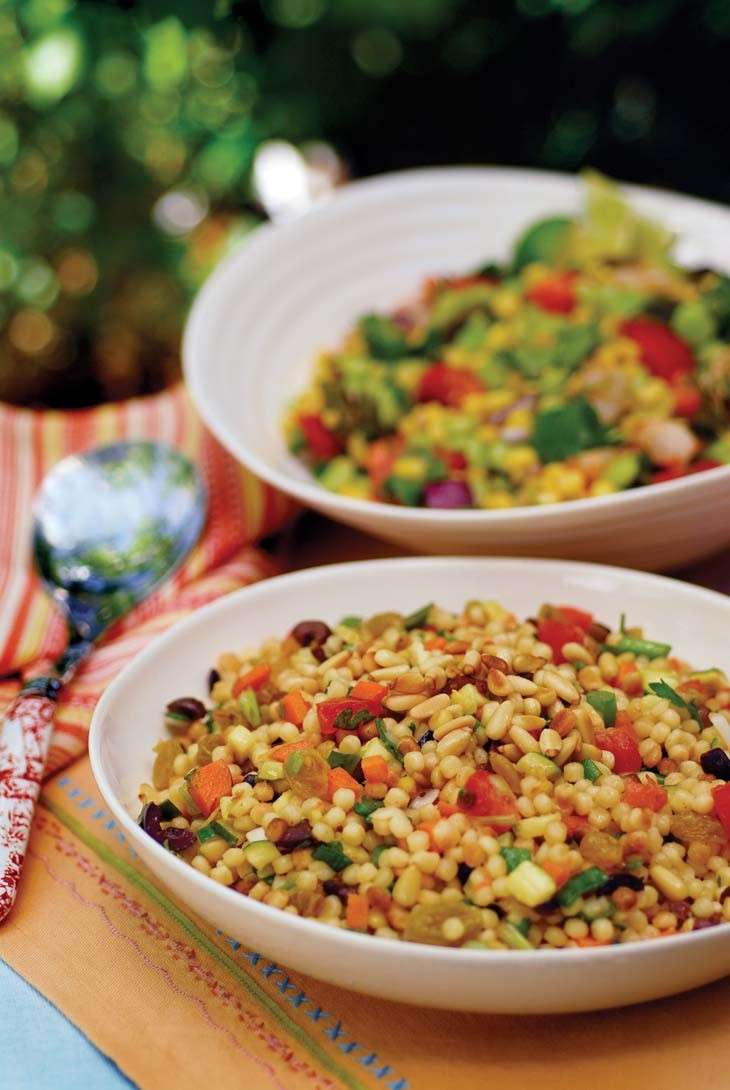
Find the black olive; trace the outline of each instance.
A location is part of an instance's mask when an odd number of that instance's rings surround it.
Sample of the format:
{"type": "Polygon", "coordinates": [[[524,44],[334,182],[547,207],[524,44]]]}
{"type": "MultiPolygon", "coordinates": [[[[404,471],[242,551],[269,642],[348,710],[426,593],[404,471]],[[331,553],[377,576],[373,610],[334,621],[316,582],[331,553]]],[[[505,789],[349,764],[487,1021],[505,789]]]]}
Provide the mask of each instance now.
{"type": "Polygon", "coordinates": [[[211,693],[213,689],[217,682],[221,680],[221,676],[217,669],[210,669],[207,680],[208,692],[211,693]]]}
{"type": "Polygon", "coordinates": [[[287,854],[304,847],[310,847],[313,843],[312,832],[312,828],[310,824],[306,819],[295,825],[288,827],[282,835],[276,842],[276,846],[281,854],[287,854]]]}
{"type": "Polygon", "coordinates": [[[458,864],[457,872],[457,876],[462,886],[467,882],[473,868],[469,867],[466,863],[462,862],[458,864]]]}
{"type": "Polygon", "coordinates": [[[724,781],[730,781],[730,758],[724,750],[718,747],[710,750],[700,756],[700,760],[701,766],[704,772],[724,781]]]}
{"type": "Polygon", "coordinates": [[[172,715],[186,718],[192,722],[205,716],[206,712],[205,707],[201,701],[195,698],[189,697],[182,697],[174,700],[167,704],[166,711],[172,715]]]}
{"type": "Polygon", "coordinates": [[[196,835],[190,829],[170,827],[164,831],[166,841],[169,848],[175,853],[184,851],[192,846],[196,839],[196,835]]]}
{"type": "Polygon", "coordinates": [[[159,844],[163,843],[167,835],[166,830],[163,830],[161,824],[161,810],[159,805],[151,802],[145,805],[140,813],[139,824],[148,835],[159,844]]]}
{"type": "Polygon", "coordinates": [[[325,642],[331,634],[331,630],[327,624],[318,620],[305,620],[297,624],[291,631],[290,635],[302,646],[309,646],[314,643],[321,644],[325,642]]]}
{"type": "Polygon", "coordinates": [[[636,875],[626,872],[620,872],[609,877],[607,881],[596,891],[596,895],[609,895],[621,886],[626,887],[637,892],[643,890],[644,886],[643,880],[636,875]]]}
{"type": "Polygon", "coordinates": [[[324,880],[323,887],[324,893],[328,895],[335,895],[344,903],[346,903],[348,896],[352,889],[336,878],[324,880]]]}

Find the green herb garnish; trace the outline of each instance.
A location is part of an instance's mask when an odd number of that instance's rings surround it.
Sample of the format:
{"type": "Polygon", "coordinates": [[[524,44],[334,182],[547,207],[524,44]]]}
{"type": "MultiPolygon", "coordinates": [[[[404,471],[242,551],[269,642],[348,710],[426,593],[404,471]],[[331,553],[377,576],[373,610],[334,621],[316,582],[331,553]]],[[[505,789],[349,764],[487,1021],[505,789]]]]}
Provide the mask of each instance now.
{"type": "Polygon", "coordinates": [[[617,703],[615,693],[605,690],[596,690],[587,694],[586,699],[589,704],[595,709],[602,718],[607,727],[613,727],[615,723],[617,711],[617,703]]]}
{"type": "Polygon", "coordinates": [[[324,862],[336,872],[342,871],[353,862],[345,853],[341,844],[337,841],[333,841],[329,843],[320,843],[312,852],[312,858],[324,862]]]}
{"type": "Polygon", "coordinates": [[[532,858],[531,850],[526,848],[504,847],[500,849],[500,853],[504,859],[507,865],[508,873],[512,872],[521,863],[532,858]]]}
{"type": "Polygon", "coordinates": [[[395,742],[390,736],[387,731],[384,723],[382,719],[376,718],[376,725],[379,737],[381,741],[388,751],[402,764],[404,763],[404,758],[395,742]]]}
{"type": "Polygon", "coordinates": [[[582,762],[586,778],[592,782],[594,782],[600,777],[601,772],[597,764],[592,759],[584,759],[582,762]]]}
{"type": "Polygon", "coordinates": [[[584,450],[607,445],[610,441],[610,432],[602,423],[589,402],[583,398],[576,398],[561,406],[538,413],[536,417],[532,442],[542,462],[546,463],[563,460],[584,450]]]}
{"type": "Polygon", "coordinates": [[[426,622],[430,610],[433,606],[433,603],[429,603],[405,617],[403,624],[406,630],[410,630],[418,627],[422,627],[426,622]]]}
{"type": "Polygon", "coordinates": [[[354,730],[361,726],[372,719],[372,712],[364,708],[355,710],[351,707],[346,707],[336,717],[334,721],[334,727],[339,729],[348,730],[354,730]]]}
{"type": "Polygon", "coordinates": [[[359,754],[344,753],[335,749],[330,752],[327,759],[331,768],[335,768],[339,767],[343,768],[349,773],[353,772],[360,760],[359,754]]]}
{"type": "Polygon", "coordinates": [[[677,707],[688,709],[689,705],[679,693],[666,682],[663,680],[656,682],[651,682],[648,687],[655,694],[667,700],[672,704],[677,707]]]}
{"type": "Polygon", "coordinates": [[[353,811],[368,820],[370,820],[373,813],[384,805],[382,800],[365,797],[354,804],[353,811]]]}

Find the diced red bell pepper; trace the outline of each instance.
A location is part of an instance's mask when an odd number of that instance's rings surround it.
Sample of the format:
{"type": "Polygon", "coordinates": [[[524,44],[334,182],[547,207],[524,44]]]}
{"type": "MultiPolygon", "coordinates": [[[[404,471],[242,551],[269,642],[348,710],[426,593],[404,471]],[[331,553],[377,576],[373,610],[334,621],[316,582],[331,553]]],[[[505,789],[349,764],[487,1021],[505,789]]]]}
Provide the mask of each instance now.
{"type": "Polygon", "coordinates": [[[582,836],[589,828],[589,823],[586,816],[575,814],[562,815],[561,821],[566,825],[569,838],[577,838],[582,836]]]}
{"type": "Polygon", "coordinates": [[[382,699],[361,699],[345,698],[321,702],[316,705],[322,738],[334,737],[338,730],[356,730],[367,722],[381,715],[383,710],[382,699]],[[367,719],[363,713],[368,712],[367,719]]]}
{"type": "Polygon", "coordinates": [[[304,435],[309,453],[315,461],[327,461],[333,458],[343,450],[340,439],[329,429],[323,423],[318,415],[300,415],[297,420],[298,425],[304,435]]]}
{"type": "Polygon", "coordinates": [[[636,739],[630,731],[621,726],[617,726],[608,730],[595,732],[595,743],[600,749],[605,750],[613,754],[615,758],[613,772],[619,775],[638,772],[643,764],[636,739]]]}
{"type": "Polygon", "coordinates": [[[623,795],[624,800],[631,806],[649,809],[655,812],[660,811],[667,802],[668,794],[663,788],[653,781],[642,782],[631,779],[626,782],[623,795]]]}
{"type": "Polygon", "coordinates": [[[722,824],[729,838],[730,836],[730,782],[717,788],[713,791],[714,813],[722,824]]]}
{"type": "Polygon", "coordinates": [[[390,476],[393,464],[400,454],[405,444],[403,437],[385,437],[373,441],[369,446],[364,460],[366,469],[375,489],[379,490],[384,481],[390,476]]]}
{"type": "Polygon", "coordinates": [[[689,383],[685,382],[680,382],[674,387],[673,391],[675,399],[674,412],[677,416],[688,418],[692,418],[699,410],[702,404],[702,396],[697,388],[689,383]]]}
{"type": "Polygon", "coordinates": [[[620,328],[622,334],[636,343],[639,348],[641,360],[651,373],[668,381],[672,381],[691,373],[695,368],[696,364],[692,351],[687,343],[659,321],[648,317],[639,317],[624,321],[620,328]]]}
{"type": "Polygon", "coordinates": [[[259,690],[269,679],[272,671],[270,665],[266,663],[261,663],[253,667],[234,682],[232,689],[232,695],[236,697],[246,690],[251,689],[255,691],[259,690]]]}
{"type": "Polygon", "coordinates": [[[464,368],[455,368],[442,363],[437,363],[428,368],[421,378],[418,393],[418,400],[423,402],[434,401],[450,407],[458,407],[468,394],[483,392],[485,387],[474,373],[464,368]]]}
{"type": "Polygon", "coordinates": [[[565,644],[572,642],[582,643],[585,636],[585,630],[575,623],[557,618],[545,618],[538,621],[538,637],[540,641],[550,646],[553,652],[553,661],[558,664],[566,661],[562,653],[562,649],[565,644]]]}
{"type": "Polygon", "coordinates": [[[577,301],[574,284],[576,274],[571,271],[553,275],[540,281],[528,289],[525,294],[528,301],[541,309],[552,313],[567,314],[573,310],[577,301]]]}
{"type": "Polygon", "coordinates": [[[466,782],[465,787],[459,798],[458,804],[459,810],[472,816],[487,817],[507,816],[518,817],[519,813],[515,800],[497,789],[493,782],[493,776],[482,770],[478,770],[472,774],[466,782]]]}
{"type": "Polygon", "coordinates": [[[700,459],[689,465],[675,465],[667,467],[652,474],[651,479],[651,483],[660,483],[676,479],[693,474],[722,465],[722,463],[712,459],[700,459]]]}

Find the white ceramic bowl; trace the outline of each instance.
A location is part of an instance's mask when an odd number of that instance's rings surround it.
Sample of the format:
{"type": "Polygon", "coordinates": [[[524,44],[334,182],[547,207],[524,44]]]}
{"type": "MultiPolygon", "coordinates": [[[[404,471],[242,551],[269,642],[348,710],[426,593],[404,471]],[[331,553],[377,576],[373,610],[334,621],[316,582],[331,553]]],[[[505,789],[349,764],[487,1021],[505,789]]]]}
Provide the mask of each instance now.
{"type": "Polygon", "coordinates": [[[330,982],[385,998],[445,1008],[510,1013],[564,1012],[614,1006],[656,998],[700,985],[730,973],[730,925],[644,943],[593,949],[550,950],[531,953],[450,949],[380,939],[333,928],[284,913],[218,885],[160,847],[136,825],[138,784],[151,778],[152,746],[161,735],[164,703],[181,695],[205,696],[205,677],[217,654],[287,632],[296,621],[316,615],[332,623],[346,613],[367,614],[389,607],[408,612],[431,599],[456,608],[472,597],[496,598],[524,617],[546,599],[587,607],[608,622],[616,624],[620,610],[698,665],[730,666],[726,635],[730,624],[730,599],[693,586],[625,570],[569,562],[460,558],[386,560],[324,567],[272,579],[230,595],[194,614],[155,642],[119,675],[100,701],[92,722],[90,745],[92,768],[103,797],[141,858],[182,903],[240,942],[297,970],[330,982]]]}
{"type": "MultiPolygon", "coordinates": [[[[558,556],[602,561],[664,571],[706,555],[730,542],[730,466],[662,485],[551,506],[489,511],[446,511],[401,507],[338,496],[323,489],[287,450],[281,432],[282,413],[294,394],[308,384],[315,352],[334,344],[359,315],[374,308],[390,308],[411,296],[427,274],[463,272],[488,259],[506,257],[519,230],[540,216],[579,209],[581,188],[574,178],[523,170],[464,168],[413,171],[355,183],[300,220],[281,227],[264,227],[215,270],[193,305],[183,344],[187,384],[202,416],[223,444],[256,474],[302,502],[337,519],[417,551],[558,556]]],[[[682,237],[677,256],[685,263],[730,269],[730,213],[720,206],[654,190],[626,187],[637,208],[660,218],[682,237]]]]}

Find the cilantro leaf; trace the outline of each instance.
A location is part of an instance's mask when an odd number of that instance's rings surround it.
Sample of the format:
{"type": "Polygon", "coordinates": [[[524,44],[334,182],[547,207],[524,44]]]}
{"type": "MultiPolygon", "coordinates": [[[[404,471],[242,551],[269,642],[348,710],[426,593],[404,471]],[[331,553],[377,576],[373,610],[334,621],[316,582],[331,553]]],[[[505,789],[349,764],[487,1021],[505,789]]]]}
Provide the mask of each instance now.
{"type": "Polygon", "coordinates": [[[689,705],[681,695],[666,682],[663,680],[649,683],[649,689],[657,695],[668,700],[673,706],[689,709],[689,705]]]}
{"type": "Polygon", "coordinates": [[[601,422],[592,406],[583,398],[576,398],[561,406],[541,412],[536,416],[533,444],[542,462],[546,463],[562,460],[587,449],[603,446],[611,442],[610,432],[601,422]]]}

